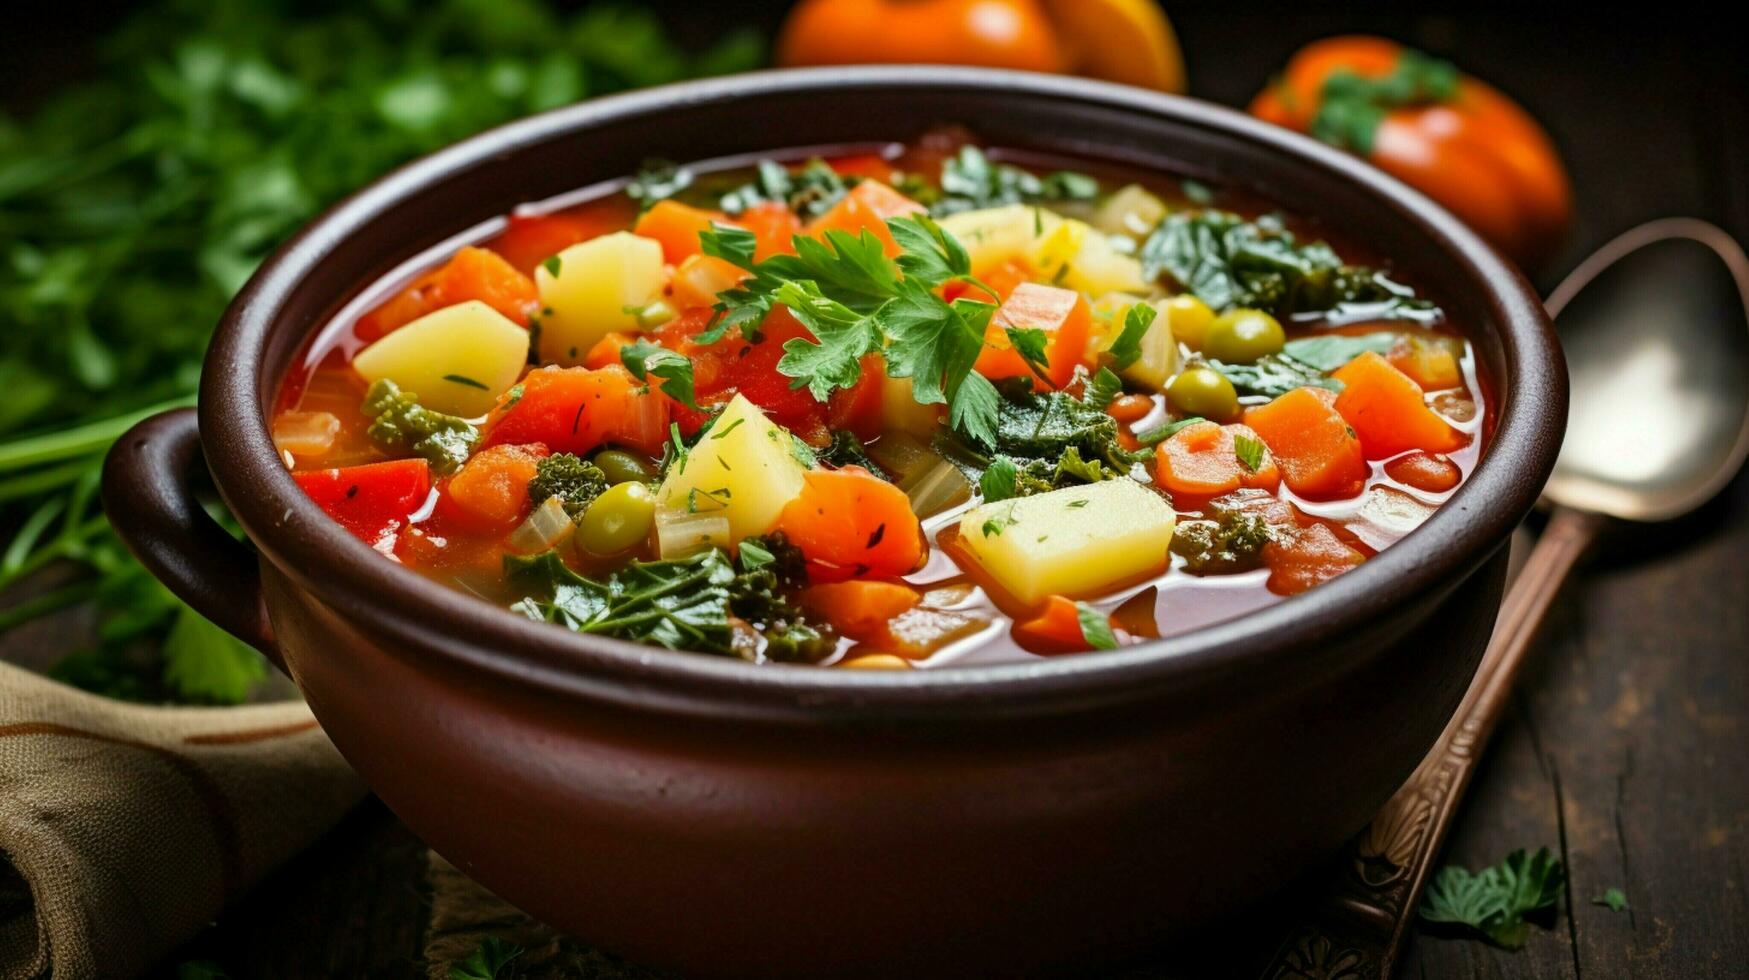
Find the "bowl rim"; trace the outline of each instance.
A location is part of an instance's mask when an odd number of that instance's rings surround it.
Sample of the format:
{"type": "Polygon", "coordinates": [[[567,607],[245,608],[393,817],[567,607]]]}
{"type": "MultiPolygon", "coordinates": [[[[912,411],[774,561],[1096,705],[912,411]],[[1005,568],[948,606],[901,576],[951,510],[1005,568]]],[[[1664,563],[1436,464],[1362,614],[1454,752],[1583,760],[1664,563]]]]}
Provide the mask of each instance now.
{"type": "Polygon", "coordinates": [[[203,367],[198,409],[202,442],[218,490],[267,560],[323,604],[399,648],[562,696],[693,717],[789,722],[909,717],[965,721],[1094,709],[1169,693],[1202,695],[1217,685],[1247,684],[1297,666],[1325,675],[1349,668],[1370,644],[1347,642],[1409,599],[1451,589],[1499,547],[1535,501],[1555,459],[1566,417],[1566,374],[1557,341],[1539,299],[1520,273],[1445,209],[1371,165],[1298,134],[1203,101],[1085,79],[1001,70],[910,65],[783,69],[674,84],[586,101],[502,125],[404,165],[329,208],[276,250],[241,290],[223,316],[203,367]],[[854,93],[888,90],[998,90],[1020,101],[1076,103],[1150,115],[1250,143],[1350,183],[1412,225],[1480,291],[1498,331],[1506,371],[1496,380],[1498,411],[1492,441],[1467,481],[1408,539],[1331,582],[1234,619],[1119,650],[1037,660],[895,672],[825,670],[801,665],[754,665],[555,629],[469,597],[386,560],[328,518],[294,483],[271,442],[261,389],[268,339],[275,331],[319,329],[321,323],[289,324],[279,313],[334,245],[424,188],[550,140],[683,106],[776,97],[805,90],[854,93]]]}

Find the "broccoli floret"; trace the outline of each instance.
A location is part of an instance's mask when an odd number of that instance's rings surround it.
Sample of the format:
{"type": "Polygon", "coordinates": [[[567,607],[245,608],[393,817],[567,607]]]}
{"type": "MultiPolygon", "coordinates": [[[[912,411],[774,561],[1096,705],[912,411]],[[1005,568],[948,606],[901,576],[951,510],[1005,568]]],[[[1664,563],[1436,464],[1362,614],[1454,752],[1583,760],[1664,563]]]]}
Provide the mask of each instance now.
{"type": "Polygon", "coordinates": [[[1227,510],[1216,520],[1194,520],[1181,522],[1175,530],[1170,550],[1187,561],[1186,570],[1194,574],[1219,574],[1250,570],[1260,565],[1262,548],[1272,539],[1271,527],[1261,515],[1240,510],[1227,510]]]}
{"type": "Polygon", "coordinates": [[[527,488],[530,499],[538,506],[553,496],[559,497],[567,513],[574,517],[579,515],[610,486],[604,472],[594,464],[570,453],[556,453],[537,462],[535,477],[530,480],[527,488]]]}
{"type": "Polygon", "coordinates": [[[467,420],[428,409],[418,404],[416,393],[404,392],[392,380],[380,379],[368,389],[362,408],[364,414],[372,419],[367,431],[370,438],[384,449],[409,451],[428,460],[437,472],[447,473],[460,467],[467,459],[479,436],[479,430],[467,420]]]}
{"type": "Polygon", "coordinates": [[[805,556],[779,532],[770,535],[745,539],[740,544],[740,572],[728,586],[730,612],[751,625],[765,640],[764,656],[770,660],[788,662],[814,662],[836,650],[837,638],[829,626],[813,622],[790,596],[807,582],[805,556]]]}

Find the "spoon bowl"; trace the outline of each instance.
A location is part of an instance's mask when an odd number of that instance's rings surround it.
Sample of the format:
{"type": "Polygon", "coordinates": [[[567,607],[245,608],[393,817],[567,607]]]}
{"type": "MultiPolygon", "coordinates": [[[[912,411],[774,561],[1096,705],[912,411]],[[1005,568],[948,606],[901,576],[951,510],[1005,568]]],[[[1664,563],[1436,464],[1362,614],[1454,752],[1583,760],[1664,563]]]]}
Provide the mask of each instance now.
{"type": "Polygon", "coordinates": [[[1749,454],[1749,262],[1740,246],[1719,228],[1694,219],[1668,219],[1639,226],[1608,243],[1566,278],[1547,303],[1567,355],[1571,388],[1570,425],[1544,498],[1553,504],[1635,521],[1669,521],[1705,503],[1735,475],[1749,454]]]}

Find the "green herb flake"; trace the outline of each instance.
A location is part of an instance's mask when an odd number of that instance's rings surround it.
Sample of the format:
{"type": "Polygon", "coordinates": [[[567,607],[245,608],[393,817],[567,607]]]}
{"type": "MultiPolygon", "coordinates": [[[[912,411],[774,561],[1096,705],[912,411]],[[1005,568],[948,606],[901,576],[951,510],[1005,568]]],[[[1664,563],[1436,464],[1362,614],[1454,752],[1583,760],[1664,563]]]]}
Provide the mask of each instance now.
{"type": "Polygon", "coordinates": [[[555,278],[559,277],[562,266],[562,260],[560,256],[555,254],[547,258],[541,263],[541,267],[551,276],[555,278]]]}
{"type": "Polygon", "coordinates": [[[443,375],[442,380],[453,383],[482,390],[490,390],[488,386],[477,380],[466,376],[455,374],[443,375]]]}
{"type": "Polygon", "coordinates": [[[1076,602],[1077,615],[1084,639],[1094,650],[1109,650],[1118,649],[1119,643],[1111,627],[1109,615],[1085,602],[1076,602]]]}
{"type": "Polygon", "coordinates": [[[1592,899],[1591,904],[1607,908],[1614,912],[1628,911],[1630,907],[1627,897],[1621,888],[1612,887],[1605,890],[1603,894],[1592,899]]]}
{"type": "Polygon", "coordinates": [[[690,359],[672,350],[644,339],[640,339],[634,343],[620,347],[621,362],[638,381],[653,376],[663,379],[660,390],[689,408],[697,410],[693,365],[690,359]]]}
{"type": "Polygon", "coordinates": [[[1267,448],[1261,440],[1239,434],[1235,439],[1235,455],[1239,463],[1250,473],[1257,473],[1262,466],[1267,453],[1267,448]]]}

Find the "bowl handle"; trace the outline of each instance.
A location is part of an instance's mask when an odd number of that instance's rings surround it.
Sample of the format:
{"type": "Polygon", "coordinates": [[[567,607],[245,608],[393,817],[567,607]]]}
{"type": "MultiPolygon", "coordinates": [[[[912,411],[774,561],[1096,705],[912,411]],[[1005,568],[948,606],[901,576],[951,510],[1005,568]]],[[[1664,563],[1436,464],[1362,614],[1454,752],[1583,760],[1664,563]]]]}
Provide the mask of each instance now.
{"type": "Polygon", "coordinates": [[[204,617],[257,650],[285,670],[263,602],[258,556],[248,545],[237,540],[206,512],[195,493],[196,481],[208,481],[194,408],[180,408],[161,413],[137,423],[112,446],[104,463],[101,494],[107,518],[124,543],[153,575],[204,617]]]}

